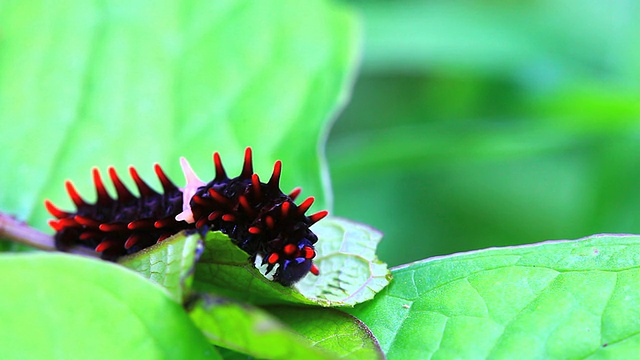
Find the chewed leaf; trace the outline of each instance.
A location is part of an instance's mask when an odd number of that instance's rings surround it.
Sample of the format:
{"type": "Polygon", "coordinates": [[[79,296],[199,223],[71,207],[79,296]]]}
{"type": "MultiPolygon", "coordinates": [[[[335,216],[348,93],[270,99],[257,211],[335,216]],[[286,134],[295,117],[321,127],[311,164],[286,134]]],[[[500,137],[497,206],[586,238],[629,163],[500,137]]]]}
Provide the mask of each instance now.
{"type": "Polygon", "coordinates": [[[118,262],[122,265],[140,273],[154,282],[166,288],[174,299],[180,303],[187,294],[191,286],[194,270],[194,266],[197,256],[197,252],[200,242],[200,236],[196,234],[192,235],[186,235],[183,231],[151,247],[145,249],[134,254],[121,258],[118,262]]]}
{"type": "Polygon", "coordinates": [[[198,290],[212,292],[234,298],[261,304],[276,304],[285,303],[314,304],[324,306],[350,306],[371,299],[374,295],[388,284],[390,276],[385,264],[378,261],[375,256],[375,248],[381,237],[380,233],[368,227],[341,219],[327,218],[315,225],[313,229],[320,238],[316,246],[317,255],[316,259],[320,272],[320,277],[309,274],[300,282],[292,287],[285,287],[269,279],[249,261],[249,255],[234,245],[226,235],[218,232],[211,232],[206,236],[204,252],[196,265],[194,288],[198,290]]]}
{"type": "Polygon", "coordinates": [[[296,285],[297,289],[308,298],[333,306],[342,305],[351,306],[371,299],[389,283],[391,276],[386,264],[378,260],[376,256],[376,248],[382,237],[381,233],[370,227],[340,218],[330,217],[313,226],[313,231],[317,234],[320,240],[316,245],[318,256],[314,260],[321,272],[321,276],[315,277],[309,275],[296,285]]]}
{"type": "Polygon", "coordinates": [[[490,249],[420,261],[393,269],[394,282],[376,297],[376,301],[360,305],[349,311],[367,324],[380,342],[381,347],[390,358],[416,358],[427,359],[435,357],[489,358],[586,358],[591,356],[614,358],[636,358],[640,342],[640,236],[601,235],[575,241],[557,241],[517,247],[490,249]]]}

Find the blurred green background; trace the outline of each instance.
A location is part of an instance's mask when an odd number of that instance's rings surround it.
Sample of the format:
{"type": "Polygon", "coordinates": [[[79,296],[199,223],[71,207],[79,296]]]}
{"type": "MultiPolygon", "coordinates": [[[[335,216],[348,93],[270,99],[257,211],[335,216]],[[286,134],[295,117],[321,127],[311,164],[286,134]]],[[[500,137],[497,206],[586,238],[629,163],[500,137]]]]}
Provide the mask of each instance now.
{"type": "Polygon", "coordinates": [[[640,233],[640,3],[634,1],[552,0],[544,1],[347,1],[360,13],[365,29],[364,53],[352,100],[333,126],[326,148],[334,190],[335,214],[371,224],[385,233],[379,256],[393,266],[431,256],[487,247],[529,243],[553,239],[572,239],[603,232],[640,233]]]}

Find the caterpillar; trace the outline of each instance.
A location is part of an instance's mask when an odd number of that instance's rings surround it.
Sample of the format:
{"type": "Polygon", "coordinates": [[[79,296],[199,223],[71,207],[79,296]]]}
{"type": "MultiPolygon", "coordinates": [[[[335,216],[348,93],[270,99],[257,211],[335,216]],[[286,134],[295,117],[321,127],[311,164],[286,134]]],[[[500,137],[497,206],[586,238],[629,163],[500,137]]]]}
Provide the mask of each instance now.
{"type": "Polygon", "coordinates": [[[186,181],[185,188],[176,187],[157,163],[153,167],[162,187],[162,192],[155,191],[141,178],[135,168],[130,167],[129,172],[138,190],[139,196],[134,195],[125,185],[113,167],[108,167],[108,175],[116,190],[116,198],[112,197],[107,190],[98,169],[94,168],[92,173],[97,195],[96,203],[90,203],[81,197],[71,181],[65,181],[66,190],[76,208],[74,212],[60,210],[50,200],[45,200],[45,208],[54,218],[48,223],[56,232],[54,238],[56,248],[64,252],[75,246],[89,247],[102,255],[103,259],[114,260],[121,256],[134,253],[161,241],[183,230],[194,230],[204,233],[208,231],[220,231],[228,235],[236,245],[249,254],[252,262],[259,255],[267,266],[267,274],[276,268],[272,279],[285,286],[290,286],[310,272],[317,276],[320,272],[312,260],[316,255],[314,244],[319,240],[309,227],[328,215],[326,210],[308,216],[304,215],[314,202],[313,196],[308,198],[298,205],[294,202],[300,193],[299,187],[287,195],[280,190],[281,161],[276,161],[270,179],[265,183],[253,172],[252,151],[248,146],[245,151],[242,171],[237,177],[228,178],[218,152],[213,153],[215,176],[208,184],[199,179],[185,158],[179,158],[186,181]]]}

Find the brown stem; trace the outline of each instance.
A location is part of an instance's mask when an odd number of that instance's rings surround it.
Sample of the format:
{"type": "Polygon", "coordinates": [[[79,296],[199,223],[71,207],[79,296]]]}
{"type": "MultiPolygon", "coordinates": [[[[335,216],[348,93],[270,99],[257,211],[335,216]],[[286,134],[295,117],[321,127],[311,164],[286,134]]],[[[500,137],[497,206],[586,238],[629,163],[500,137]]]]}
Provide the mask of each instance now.
{"type": "MultiPolygon", "coordinates": [[[[0,212],[0,238],[30,246],[37,249],[49,251],[58,251],[55,247],[53,237],[42,232],[30,226],[24,222],[19,221],[12,216],[8,214],[0,212]]],[[[81,255],[97,257],[99,255],[91,250],[80,248],[73,248],[70,252],[81,255]]]]}

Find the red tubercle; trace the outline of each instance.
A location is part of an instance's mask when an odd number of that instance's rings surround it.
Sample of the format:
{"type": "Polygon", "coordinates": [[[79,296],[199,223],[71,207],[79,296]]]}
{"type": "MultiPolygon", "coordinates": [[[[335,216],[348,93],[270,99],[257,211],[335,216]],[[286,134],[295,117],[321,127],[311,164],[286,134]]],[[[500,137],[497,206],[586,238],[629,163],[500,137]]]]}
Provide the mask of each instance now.
{"type": "Polygon", "coordinates": [[[289,210],[291,205],[288,201],[284,201],[281,206],[281,212],[283,217],[287,217],[289,213],[289,210]]]}
{"type": "Polygon", "coordinates": [[[279,259],[279,255],[276,253],[271,253],[267,259],[267,261],[268,263],[273,265],[273,264],[277,263],[279,259]]]}
{"type": "Polygon", "coordinates": [[[239,196],[238,200],[241,206],[245,211],[247,213],[251,215],[254,215],[255,213],[254,209],[252,208],[247,199],[245,196],[241,195],[242,196],[239,196]]]}
{"type": "Polygon", "coordinates": [[[77,227],[81,224],[79,224],[72,218],[63,218],[59,220],[58,219],[58,224],[64,228],[69,227],[77,227]]]}
{"type": "Polygon", "coordinates": [[[258,174],[253,173],[251,178],[252,184],[252,190],[256,199],[261,199],[262,197],[262,193],[261,186],[258,174]]]}
{"type": "Polygon", "coordinates": [[[275,189],[279,189],[280,177],[281,177],[282,163],[279,159],[274,164],[274,168],[270,179],[267,184],[270,188],[275,189]]]}
{"type": "Polygon", "coordinates": [[[198,229],[202,228],[202,227],[207,223],[208,219],[203,217],[197,221],[196,220],[195,227],[198,229]]]}
{"type": "Polygon", "coordinates": [[[142,180],[137,171],[132,165],[129,169],[130,174],[134,181],[137,187],[139,192],[142,197],[148,197],[156,193],[144,180],[142,180]]]}
{"type": "Polygon", "coordinates": [[[65,187],[67,191],[67,192],[77,208],[81,207],[82,206],[88,205],[86,201],[80,196],[75,187],[71,181],[67,180],[66,182],[65,180],[65,187]]]}
{"type": "Polygon", "coordinates": [[[153,224],[154,227],[158,229],[169,226],[175,223],[176,222],[175,218],[171,217],[168,217],[155,221],[153,224]]]}
{"type": "Polygon", "coordinates": [[[167,239],[173,235],[172,233],[167,233],[160,235],[157,240],[156,243],[159,243],[167,239]]]}
{"type": "Polygon", "coordinates": [[[208,192],[212,199],[213,199],[219,203],[222,204],[228,204],[230,200],[228,198],[214,190],[213,188],[210,188],[208,192]]]}
{"type": "Polygon", "coordinates": [[[228,222],[232,222],[236,220],[236,217],[234,215],[230,214],[225,214],[223,215],[222,216],[222,220],[228,222]]]}
{"type": "Polygon", "coordinates": [[[290,256],[297,252],[298,249],[296,245],[292,244],[288,244],[284,246],[283,250],[285,254],[290,256]]]}
{"type": "Polygon", "coordinates": [[[294,200],[298,197],[302,190],[300,187],[296,187],[290,192],[288,196],[290,197],[292,201],[296,201],[294,200]]]}
{"type": "Polygon", "coordinates": [[[177,186],[170,180],[166,174],[162,169],[160,165],[156,163],[155,165],[154,163],[154,170],[157,176],[160,181],[162,186],[165,193],[173,190],[177,188],[177,186]]]}
{"type": "Polygon", "coordinates": [[[114,167],[108,167],[108,174],[116,189],[117,196],[118,200],[123,201],[129,201],[135,198],[133,194],[130,191],[124,184],[118,176],[114,167]]]}
{"type": "Polygon", "coordinates": [[[50,214],[59,219],[67,217],[71,215],[72,214],[61,210],[54,205],[50,200],[45,200],[44,204],[46,209],[50,214]]]}
{"type": "Polygon", "coordinates": [[[72,218],[79,224],[87,227],[96,228],[101,224],[97,221],[88,217],[77,215],[76,215],[72,218]]]}
{"type": "Polygon", "coordinates": [[[310,270],[310,271],[313,275],[317,276],[321,273],[320,272],[318,268],[315,264],[312,264],[310,270]]]}
{"type": "Polygon", "coordinates": [[[249,227],[248,230],[249,233],[256,235],[261,233],[261,229],[257,227],[253,226],[254,227],[249,227]]]}
{"type": "Polygon", "coordinates": [[[328,211],[324,210],[322,211],[320,211],[308,217],[310,218],[311,224],[314,224],[322,219],[328,215],[328,211]]]}
{"type": "Polygon", "coordinates": [[[222,215],[223,214],[219,211],[213,211],[207,216],[207,220],[209,221],[213,221],[222,215]]]}
{"type": "Polygon", "coordinates": [[[154,227],[154,221],[150,219],[138,219],[140,220],[135,220],[128,223],[126,227],[130,230],[150,229],[150,228],[154,227]]]}
{"type": "Polygon", "coordinates": [[[305,259],[313,259],[316,255],[316,253],[314,249],[308,246],[306,246],[302,249],[302,253],[305,259]]]}
{"type": "Polygon", "coordinates": [[[269,229],[273,229],[275,225],[274,219],[270,216],[266,216],[265,218],[265,222],[267,226],[269,229]]]}
{"type": "Polygon", "coordinates": [[[314,203],[315,199],[314,197],[309,197],[298,206],[298,210],[299,214],[304,214],[311,206],[314,203]]]}
{"type": "Polygon", "coordinates": [[[59,220],[49,220],[48,223],[48,225],[56,231],[60,231],[64,228],[59,222],[59,220]]]}
{"type": "Polygon", "coordinates": [[[203,206],[208,206],[210,201],[198,195],[194,195],[191,199],[193,201],[197,204],[203,206]]]}
{"type": "Polygon", "coordinates": [[[103,223],[98,226],[98,227],[101,231],[108,232],[124,231],[127,229],[127,225],[123,223],[103,223]]]}
{"type": "Polygon", "coordinates": [[[108,249],[112,247],[117,244],[117,243],[111,240],[105,240],[96,246],[95,251],[101,253],[99,252],[103,252],[108,249]]]}
{"type": "Polygon", "coordinates": [[[124,248],[126,249],[130,249],[133,246],[140,240],[140,236],[135,234],[132,234],[132,235],[128,237],[124,244],[124,248]]]}
{"type": "Polygon", "coordinates": [[[213,160],[215,167],[215,174],[216,172],[215,179],[216,181],[220,181],[226,179],[228,179],[227,175],[222,163],[220,156],[218,152],[213,153],[213,160]]]}
{"type": "Polygon", "coordinates": [[[253,174],[252,153],[251,147],[247,147],[245,150],[243,168],[240,177],[248,179],[251,178],[252,174],[253,174]]]}
{"type": "Polygon", "coordinates": [[[88,231],[90,232],[83,232],[83,233],[79,235],[79,239],[83,241],[88,240],[101,235],[101,233],[93,231],[88,231]]]}
{"type": "Polygon", "coordinates": [[[92,171],[93,179],[97,194],[97,203],[101,205],[106,206],[114,201],[109,194],[105,187],[100,173],[98,168],[93,168],[92,171]]]}

